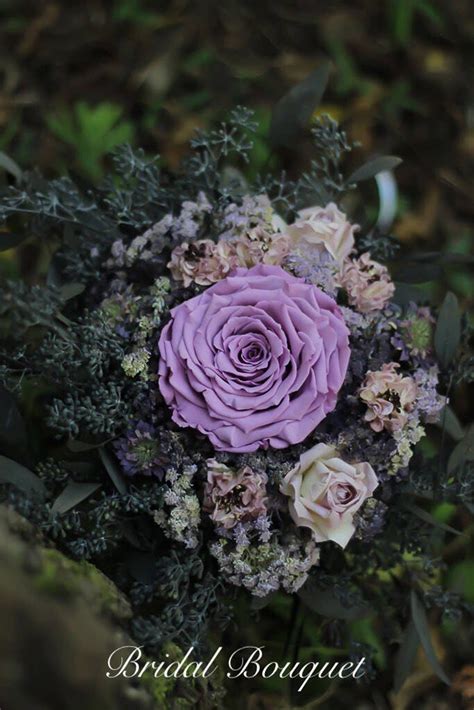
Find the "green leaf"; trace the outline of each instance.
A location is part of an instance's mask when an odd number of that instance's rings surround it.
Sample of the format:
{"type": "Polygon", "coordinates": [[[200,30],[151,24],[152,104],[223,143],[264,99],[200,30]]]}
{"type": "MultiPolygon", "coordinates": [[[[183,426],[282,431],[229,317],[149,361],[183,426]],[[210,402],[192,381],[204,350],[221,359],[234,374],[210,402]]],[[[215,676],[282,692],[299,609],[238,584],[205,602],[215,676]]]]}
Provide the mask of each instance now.
{"type": "Polygon", "coordinates": [[[399,262],[398,264],[394,264],[393,271],[393,276],[396,281],[409,284],[419,284],[437,280],[443,275],[443,268],[439,265],[430,263],[406,262],[399,262]]]}
{"type": "Polygon", "coordinates": [[[403,307],[407,307],[411,301],[417,303],[426,300],[426,295],[423,290],[415,285],[400,282],[395,279],[395,293],[392,300],[400,306],[403,307]]]}
{"type": "Polygon", "coordinates": [[[70,439],[66,444],[67,448],[74,453],[80,453],[94,450],[103,447],[106,442],[101,442],[97,444],[89,443],[78,440],[70,439]]]}
{"type": "Polygon", "coordinates": [[[443,530],[450,533],[457,535],[465,535],[462,532],[436,519],[432,514],[420,507],[414,504],[406,504],[406,508],[415,515],[425,522],[433,526],[443,530]]]}
{"type": "Polygon", "coordinates": [[[405,630],[396,658],[394,672],[394,692],[398,693],[405,681],[409,676],[412,670],[420,641],[414,622],[411,620],[405,630]]]}
{"type": "Polygon", "coordinates": [[[470,462],[474,461],[474,424],[471,424],[466,431],[465,435],[461,441],[456,446],[452,452],[448,460],[448,464],[447,468],[448,474],[452,474],[455,470],[466,462],[470,462]]]}
{"type": "Polygon", "coordinates": [[[100,448],[99,453],[101,460],[111,479],[119,492],[123,495],[127,493],[127,488],[124,477],[116,464],[105,448],[100,448]]]}
{"type": "Polygon", "coordinates": [[[429,626],[424,606],[414,590],[411,590],[411,608],[413,621],[419,638],[427,658],[433,670],[440,679],[449,686],[450,681],[440,663],[437,657],[432,644],[429,626]]]}
{"type": "Polygon", "coordinates": [[[0,232],[0,252],[15,248],[21,244],[26,238],[26,234],[21,235],[4,232],[0,232]]]}
{"type": "Polygon", "coordinates": [[[54,502],[51,509],[51,514],[63,514],[73,508],[84,500],[97,490],[102,485],[99,483],[84,483],[70,482],[54,502]]]}
{"type": "Polygon", "coordinates": [[[440,363],[443,367],[447,367],[453,358],[459,346],[461,333],[461,319],[459,306],[457,297],[452,292],[448,292],[444,300],[440,310],[435,330],[434,341],[435,351],[440,363]]]}
{"type": "Polygon", "coordinates": [[[465,433],[463,428],[452,408],[447,404],[442,411],[440,418],[436,425],[448,433],[450,437],[459,442],[464,437],[465,433]]]}
{"type": "Polygon", "coordinates": [[[18,408],[16,399],[13,394],[0,385],[0,443],[4,449],[8,449],[8,452],[19,449],[24,456],[27,447],[27,441],[26,430],[23,418],[18,408]]]}
{"type": "Polygon", "coordinates": [[[35,494],[44,499],[46,492],[45,487],[41,479],[26,467],[0,454],[0,483],[9,483],[14,485],[27,494],[35,494]]]}
{"type": "Polygon", "coordinates": [[[13,176],[17,182],[20,182],[22,178],[22,171],[15,161],[7,155],[4,152],[0,151],[0,167],[13,176]]]}
{"type": "Polygon", "coordinates": [[[392,170],[398,166],[402,162],[401,158],[394,156],[380,156],[366,162],[352,173],[349,177],[347,181],[349,184],[356,183],[370,179],[374,177],[380,172],[392,170]]]}
{"type": "Polygon", "coordinates": [[[302,131],[306,128],[311,117],[322,98],[328,82],[330,66],[329,62],[324,62],[298,85],[294,87],[284,96],[277,103],[272,114],[269,135],[272,144],[289,146],[299,137],[302,131]]]}
{"type": "Polygon", "coordinates": [[[370,607],[363,605],[357,605],[349,607],[345,607],[336,597],[333,590],[323,590],[316,588],[312,583],[306,583],[297,593],[306,606],[313,611],[323,616],[330,618],[349,620],[355,620],[367,616],[370,612],[370,607]]]}
{"type": "Polygon", "coordinates": [[[85,285],[81,283],[72,282],[63,285],[60,290],[60,294],[63,301],[67,301],[71,300],[82,293],[85,289],[85,285]]]}

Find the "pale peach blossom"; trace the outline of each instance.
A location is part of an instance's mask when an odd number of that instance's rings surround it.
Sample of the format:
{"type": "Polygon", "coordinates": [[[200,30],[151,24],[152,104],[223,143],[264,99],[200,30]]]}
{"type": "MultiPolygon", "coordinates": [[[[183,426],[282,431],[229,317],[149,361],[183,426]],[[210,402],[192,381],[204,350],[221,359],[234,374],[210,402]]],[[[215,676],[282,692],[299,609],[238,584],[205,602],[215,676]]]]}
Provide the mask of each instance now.
{"type": "Polygon", "coordinates": [[[358,229],[358,225],[351,224],[344,213],[332,202],[323,207],[313,207],[304,209],[298,212],[298,217],[295,222],[287,227],[286,232],[290,238],[293,248],[298,249],[299,246],[310,246],[321,252],[326,251],[341,265],[354,248],[354,232],[358,229]]]}
{"type": "Polygon", "coordinates": [[[365,415],[365,419],[370,425],[373,430],[379,432],[385,429],[393,433],[400,430],[406,425],[409,413],[413,410],[417,394],[417,384],[411,377],[403,376],[398,372],[399,364],[392,362],[383,364],[381,370],[368,372],[359,393],[360,398],[366,403],[368,409],[365,415]]]}
{"type": "Polygon", "coordinates": [[[339,278],[339,283],[347,291],[349,303],[362,313],[367,313],[382,310],[392,297],[395,291],[395,287],[385,266],[371,259],[369,253],[363,253],[359,259],[346,260],[343,264],[339,278]]]}
{"type": "Polygon", "coordinates": [[[191,243],[184,242],[173,250],[168,266],[174,279],[183,282],[186,288],[193,282],[203,286],[208,286],[224,278],[237,265],[237,260],[231,249],[222,244],[217,244],[208,238],[191,243]]]}
{"type": "Polygon", "coordinates": [[[238,260],[239,266],[250,268],[255,265],[261,263],[272,265],[281,265],[288,254],[289,250],[289,237],[285,234],[277,232],[272,234],[260,226],[252,229],[227,242],[230,248],[236,256],[238,260]]]}
{"type": "Polygon", "coordinates": [[[266,474],[254,472],[249,466],[244,466],[236,471],[213,459],[207,459],[208,470],[205,488],[203,509],[210,514],[211,519],[220,526],[228,529],[243,521],[258,517],[266,512],[266,487],[267,479],[266,474]]]}

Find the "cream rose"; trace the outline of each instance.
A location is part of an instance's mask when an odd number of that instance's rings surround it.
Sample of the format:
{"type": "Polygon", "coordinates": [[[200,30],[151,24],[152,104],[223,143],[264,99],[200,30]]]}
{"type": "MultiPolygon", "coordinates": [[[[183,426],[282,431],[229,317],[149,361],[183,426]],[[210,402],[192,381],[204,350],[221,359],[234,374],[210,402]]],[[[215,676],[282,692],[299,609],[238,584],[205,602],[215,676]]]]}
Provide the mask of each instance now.
{"type": "Polygon", "coordinates": [[[354,248],[354,232],[359,228],[347,220],[346,215],[332,202],[323,207],[313,207],[304,209],[298,212],[298,219],[286,228],[286,232],[289,236],[295,248],[311,246],[321,251],[326,251],[341,265],[354,248]]]}
{"type": "Polygon", "coordinates": [[[355,532],[353,517],[367,498],[371,496],[378,484],[374,470],[368,462],[350,464],[339,458],[335,447],[320,443],[301,455],[299,464],[286,475],[280,487],[281,492],[290,497],[289,507],[290,513],[296,525],[310,528],[317,543],[332,540],[344,548],[355,532]]]}

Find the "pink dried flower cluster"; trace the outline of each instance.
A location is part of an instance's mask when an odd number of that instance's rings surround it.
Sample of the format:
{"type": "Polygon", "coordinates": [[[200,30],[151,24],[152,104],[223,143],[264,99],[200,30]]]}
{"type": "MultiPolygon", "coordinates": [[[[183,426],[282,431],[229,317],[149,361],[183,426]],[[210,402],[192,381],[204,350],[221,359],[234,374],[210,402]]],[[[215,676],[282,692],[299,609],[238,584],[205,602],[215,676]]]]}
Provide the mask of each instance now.
{"type": "Polygon", "coordinates": [[[349,303],[363,313],[367,313],[375,311],[382,310],[394,294],[395,287],[390,278],[387,268],[370,258],[370,253],[363,253],[359,259],[346,260],[342,267],[339,280],[342,287],[347,291],[349,303]]]}
{"type": "Polygon", "coordinates": [[[365,381],[359,392],[360,398],[366,403],[368,408],[364,418],[375,432],[380,432],[385,429],[393,433],[402,429],[407,422],[409,412],[413,411],[417,393],[417,385],[411,377],[403,376],[398,372],[399,364],[392,362],[383,364],[381,371],[368,371],[365,381]]]}
{"type": "Polygon", "coordinates": [[[280,265],[289,253],[289,239],[286,235],[279,233],[271,234],[261,227],[256,227],[231,239],[222,239],[216,243],[209,239],[203,239],[190,244],[185,242],[173,250],[171,260],[168,264],[174,279],[183,282],[186,288],[193,282],[206,287],[223,279],[231,271],[238,266],[249,268],[260,263],[271,265],[280,265]]]}
{"type": "Polygon", "coordinates": [[[219,525],[227,529],[234,527],[237,523],[258,517],[266,512],[266,487],[267,479],[266,474],[254,472],[249,466],[245,466],[235,471],[213,459],[207,460],[208,470],[207,480],[204,493],[204,510],[209,513],[212,520],[219,525]]]}
{"type": "Polygon", "coordinates": [[[183,281],[186,288],[193,282],[203,286],[208,286],[221,280],[237,265],[237,258],[226,242],[215,243],[209,239],[204,239],[191,243],[185,242],[175,248],[172,253],[171,260],[168,264],[173,278],[178,281],[183,281]]]}

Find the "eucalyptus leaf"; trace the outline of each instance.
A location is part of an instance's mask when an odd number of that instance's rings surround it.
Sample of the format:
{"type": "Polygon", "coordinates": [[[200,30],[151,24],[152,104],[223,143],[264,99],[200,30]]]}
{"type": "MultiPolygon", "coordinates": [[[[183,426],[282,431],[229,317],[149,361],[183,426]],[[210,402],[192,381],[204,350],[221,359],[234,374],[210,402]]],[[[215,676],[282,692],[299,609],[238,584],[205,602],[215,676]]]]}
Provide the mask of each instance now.
{"type": "Polygon", "coordinates": [[[277,103],[272,114],[269,135],[272,144],[290,146],[299,137],[302,131],[306,128],[313,113],[319,104],[326,88],[328,82],[330,67],[329,62],[324,62],[299,84],[293,88],[284,96],[277,103]]]}
{"type": "Polygon", "coordinates": [[[337,598],[332,590],[322,590],[315,587],[311,584],[307,583],[297,592],[301,599],[309,609],[325,617],[348,620],[353,620],[362,618],[370,613],[370,607],[363,605],[357,605],[349,607],[345,607],[337,598]]]}
{"type": "Polygon", "coordinates": [[[411,284],[399,282],[395,279],[395,293],[392,300],[401,307],[406,307],[412,302],[417,303],[426,299],[426,296],[420,288],[411,284]]]}
{"type": "Polygon", "coordinates": [[[17,182],[20,182],[22,178],[22,171],[15,161],[6,154],[0,150],[0,167],[13,176],[17,182]]]}
{"type": "Polygon", "coordinates": [[[81,283],[72,282],[63,285],[60,290],[60,294],[63,301],[71,300],[82,293],[85,289],[85,285],[81,283]]]}
{"type": "Polygon", "coordinates": [[[274,598],[276,594],[275,592],[271,592],[263,597],[259,597],[253,596],[250,602],[250,606],[252,610],[257,611],[261,610],[270,604],[274,598]]]}
{"type": "Polygon", "coordinates": [[[7,232],[0,232],[0,252],[15,248],[21,244],[26,238],[26,234],[15,234],[7,232]]]}
{"type": "Polygon", "coordinates": [[[452,292],[448,292],[440,309],[435,331],[434,340],[435,352],[442,366],[447,367],[453,358],[459,346],[461,333],[461,319],[459,306],[457,297],[452,292]]]}
{"type": "Polygon", "coordinates": [[[402,159],[395,156],[379,156],[368,161],[353,172],[349,177],[347,181],[349,184],[356,183],[370,179],[374,177],[379,173],[383,171],[388,171],[392,170],[402,163],[402,159]]]}
{"type": "Polygon", "coordinates": [[[46,493],[45,486],[39,477],[23,465],[0,454],[0,483],[9,483],[14,485],[19,489],[28,494],[35,494],[44,499],[46,493]]]}
{"type": "Polygon", "coordinates": [[[97,444],[90,443],[79,441],[81,440],[70,439],[66,444],[67,448],[74,453],[80,453],[90,451],[101,448],[106,442],[101,442],[97,444]]]}
{"type": "Polygon", "coordinates": [[[450,681],[440,663],[437,657],[432,644],[430,631],[425,609],[416,592],[412,589],[411,594],[411,609],[413,621],[420,641],[429,662],[433,670],[440,679],[449,686],[450,681]]]}
{"type": "Polygon", "coordinates": [[[468,428],[463,438],[456,446],[453,450],[448,460],[448,467],[447,465],[448,474],[452,474],[455,470],[466,462],[470,462],[474,461],[474,424],[471,424],[468,428]]]}
{"type": "Polygon", "coordinates": [[[467,254],[452,252],[416,252],[410,254],[410,260],[425,263],[433,263],[449,265],[461,265],[474,263],[474,256],[467,254]]]}
{"type": "Polygon", "coordinates": [[[99,448],[99,455],[104,466],[114,484],[119,492],[123,495],[127,493],[127,488],[123,476],[118,467],[109,454],[105,448],[99,448]]]}
{"type": "Polygon", "coordinates": [[[465,434],[463,427],[453,409],[447,404],[442,411],[440,418],[436,424],[449,434],[450,437],[457,441],[462,440],[465,434]]]}
{"type": "Polygon", "coordinates": [[[442,267],[434,263],[400,262],[399,265],[395,264],[393,268],[393,274],[396,281],[411,284],[419,284],[437,280],[442,276],[443,272],[442,267]]]}
{"type": "Polygon", "coordinates": [[[394,692],[397,693],[403,685],[405,681],[409,676],[413,668],[417,651],[420,643],[418,633],[412,619],[406,628],[396,658],[394,672],[394,692]]]}
{"type": "Polygon", "coordinates": [[[73,508],[87,498],[98,489],[102,485],[99,483],[88,483],[70,482],[54,502],[51,509],[51,514],[63,514],[73,508]]]}
{"type": "Polygon", "coordinates": [[[5,388],[0,385],[0,444],[5,451],[9,452],[18,450],[23,460],[27,445],[27,439],[25,423],[19,410],[15,396],[5,388]]]}
{"type": "Polygon", "coordinates": [[[439,521],[430,513],[422,508],[414,504],[406,504],[406,508],[415,515],[425,522],[444,531],[457,535],[463,535],[464,533],[446,524],[439,521]]]}

